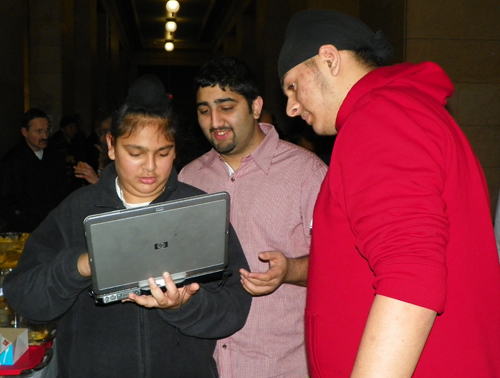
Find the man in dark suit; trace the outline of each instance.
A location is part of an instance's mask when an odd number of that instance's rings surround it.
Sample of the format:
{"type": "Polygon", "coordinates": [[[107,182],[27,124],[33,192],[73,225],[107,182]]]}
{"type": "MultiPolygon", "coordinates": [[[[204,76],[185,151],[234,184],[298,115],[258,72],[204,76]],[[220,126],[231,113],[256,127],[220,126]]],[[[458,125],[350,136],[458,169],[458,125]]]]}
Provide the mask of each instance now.
{"type": "Polygon", "coordinates": [[[48,147],[48,141],[50,133],[49,121],[47,115],[39,109],[33,108],[23,114],[21,133],[24,138],[10,150],[4,156],[0,161],[0,214],[7,224],[5,230],[11,232],[32,232],[53,208],[57,206],[67,193],[65,183],[64,161],[60,155],[48,147]]]}

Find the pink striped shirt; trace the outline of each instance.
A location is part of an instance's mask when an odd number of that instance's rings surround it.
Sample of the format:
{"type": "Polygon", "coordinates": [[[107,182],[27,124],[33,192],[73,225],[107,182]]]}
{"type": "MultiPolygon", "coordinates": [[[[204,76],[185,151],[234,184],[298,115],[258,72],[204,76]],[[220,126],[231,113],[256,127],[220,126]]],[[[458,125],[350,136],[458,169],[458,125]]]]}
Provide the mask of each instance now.
{"type": "MultiPolygon", "coordinates": [[[[310,232],[313,209],[320,186],[327,169],[326,165],[314,154],[293,144],[280,140],[274,127],[268,124],[260,124],[261,129],[267,134],[263,142],[248,156],[244,158],[238,170],[230,175],[228,166],[217,152],[212,150],[189,164],[180,172],[179,179],[208,192],[227,191],[231,196],[231,222],[237,233],[252,271],[265,272],[269,266],[258,259],[258,252],[277,250],[292,258],[308,255],[310,245],[310,232]]],[[[247,322],[243,329],[230,337],[218,341],[214,356],[217,362],[220,378],[264,378],[269,377],[306,378],[308,374],[304,343],[304,313],[306,288],[294,285],[284,284],[269,296],[254,297],[247,322]]]]}

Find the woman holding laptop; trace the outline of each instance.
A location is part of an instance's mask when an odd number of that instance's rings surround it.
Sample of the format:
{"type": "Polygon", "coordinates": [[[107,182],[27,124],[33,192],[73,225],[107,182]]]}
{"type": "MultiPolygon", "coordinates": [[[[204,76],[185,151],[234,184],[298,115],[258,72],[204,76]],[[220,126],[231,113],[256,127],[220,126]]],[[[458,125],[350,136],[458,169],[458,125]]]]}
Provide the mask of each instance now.
{"type": "MultiPolygon", "coordinates": [[[[91,283],[91,271],[82,221],[88,216],[120,209],[143,206],[203,194],[200,190],[178,181],[173,163],[175,158],[177,127],[171,116],[167,96],[159,79],[151,74],[138,79],[130,88],[127,99],[113,117],[112,127],[106,138],[110,157],[114,162],[107,166],[97,183],[75,191],[54,210],[30,236],[18,265],[5,279],[3,289],[8,302],[21,315],[31,320],[44,322],[58,320],[57,339],[58,377],[218,377],[216,366],[212,356],[216,341],[237,331],[244,325],[252,300],[242,287],[237,273],[223,280],[202,284],[195,283],[178,289],[167,272],[163,276],[167,289],[165,293],[150,279],[151,295],[142,296],[131,294],[127,300],[107,305],[97,305],[88,293],[91,283]]],[[[229,239],[229,257],[228,270],[235,272],[248,266],[236,236],[231,228],[229,239]]]]}

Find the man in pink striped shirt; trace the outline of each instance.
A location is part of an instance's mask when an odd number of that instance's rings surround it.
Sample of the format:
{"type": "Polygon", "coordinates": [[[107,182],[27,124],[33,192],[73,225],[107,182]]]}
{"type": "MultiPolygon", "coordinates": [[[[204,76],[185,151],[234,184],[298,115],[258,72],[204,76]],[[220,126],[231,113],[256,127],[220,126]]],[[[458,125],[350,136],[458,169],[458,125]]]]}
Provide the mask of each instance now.
{"type": "Polygon", "coordinates": [[[214,59],[203,67],[196,78],[198,119],[202,130],[214,148],[189,164],[180,172],[179,179],[208,192],[227,191],[231,196],[231,222],[237,233],[252,271],[240,270],[241,281],[246,290],[254,296],[249,317],[243,329],[233,335],[218,341],[215,354],[220,376],[224,378],[261,378],[272,377],[305,378],[308,374],[304,342],[304,315],[308,260],[312,214],[318,191],[327,169],[326,165],[314,154],[293,144],[280,140],[273,125],[258,122],[263,104],[255,78],[244,63],[234,58],[223,57],[214,59]]]}

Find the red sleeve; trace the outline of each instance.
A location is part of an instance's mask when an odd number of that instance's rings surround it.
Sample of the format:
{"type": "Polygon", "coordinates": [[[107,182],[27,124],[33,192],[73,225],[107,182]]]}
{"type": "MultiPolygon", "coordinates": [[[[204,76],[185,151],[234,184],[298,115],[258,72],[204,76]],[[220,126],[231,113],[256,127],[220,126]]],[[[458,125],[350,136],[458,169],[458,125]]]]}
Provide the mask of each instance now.
{"type": "Polygon", "coordinates": [[[345,210],[349,217],[359,253],[367,259],[374,274],[373,283],[376,293],[435,310],[439,313],[443,311],[446,297],[446,248],[449,236],[449,224],[446,212],[446,204],[442,198],[445,176],[445,148],[442,136],[437,135],[442,129],[436,124],[437,120],[432,119],[415,110],[381,96],[363,105],[362,111],[354,111],[349,120],[350,127],[345,129],[343,146],[349,146],[349,150],[339,151],[342,178],[345,192],[345,210]]]}

